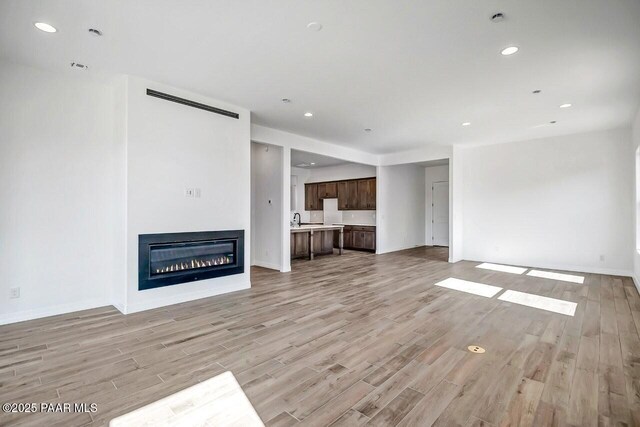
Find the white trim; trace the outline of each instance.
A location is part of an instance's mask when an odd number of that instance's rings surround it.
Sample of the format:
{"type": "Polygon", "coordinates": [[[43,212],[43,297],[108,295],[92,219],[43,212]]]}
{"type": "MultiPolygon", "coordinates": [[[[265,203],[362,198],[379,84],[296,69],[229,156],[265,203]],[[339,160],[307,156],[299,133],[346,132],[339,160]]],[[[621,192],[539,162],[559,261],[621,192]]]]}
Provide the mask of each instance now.
{"type": "Polygon", "coordinates": [[[530,264],[526,262],[498,259],[488,260],[490,259],[475,260],[465,259],[466,261],[483,263],[483,262],[503,264],[520,266],[532,268],[538,268],[552,270],[564,271],[581,273],[602,274],[626,277],[632,277],[633,275],[632,271],[628,270],[624,270],[605,268],[579,266],[555,264],[538,263],[534,264],[530,264]]]}
{"type": "Polygon", "coordinates": [[[0,325],[2,325],[54,316],[85,310],[108,306],[112,304],[102,299],[92,299],[83,301],[57,305],[49,307],[35,309],[25,310],[17,312],[0,315],[0,325]]]}
{"type": "Polygon", "coordinates": [[[635,285],[635,286],[639,293],[640,293],[640,281],[637,276],[633,275],[632,274],[632,279],[635,285]]]}
{"type": "Polygon", "coordinates": [[[279,271],[281,270],[281,265],[274,263],[267,262],[265,261],[255,260],[252,262],[252,266],[256,266],[279,271]]]}
{"type": "Polygon", "coordinates": [[[126,310],[124,305],[122,304],[112,303],[113,306],[119,311],[123,314],[125,314],[125,310],[126,310]]]}
{"type": "Polygon", "coordinates": [[[229,284],[222,286],[217,286],[213,289],[195,292],[152,299],[148,299],[143,302],[126,306],[124,314],[128,314],[181,303],[228,293],[243,290],[250,289],[251,285],[250,281],[229,284]]]}

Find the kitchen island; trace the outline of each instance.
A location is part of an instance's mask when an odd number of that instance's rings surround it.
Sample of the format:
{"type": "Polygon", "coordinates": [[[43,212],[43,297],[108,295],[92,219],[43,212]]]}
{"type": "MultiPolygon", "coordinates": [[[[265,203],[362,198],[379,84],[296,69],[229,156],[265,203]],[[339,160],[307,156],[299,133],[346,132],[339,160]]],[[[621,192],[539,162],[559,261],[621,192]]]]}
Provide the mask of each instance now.
{"type": "Polygon", "coordinates": [[[338,246],[339,254],[342,255],[343,251],[343,225],[332,225],[310,224],[291,227],[291,258],[307,258],[313,260],[315,255],[333,254],[334,244],[334,234],[338,232],[338,246]]]}

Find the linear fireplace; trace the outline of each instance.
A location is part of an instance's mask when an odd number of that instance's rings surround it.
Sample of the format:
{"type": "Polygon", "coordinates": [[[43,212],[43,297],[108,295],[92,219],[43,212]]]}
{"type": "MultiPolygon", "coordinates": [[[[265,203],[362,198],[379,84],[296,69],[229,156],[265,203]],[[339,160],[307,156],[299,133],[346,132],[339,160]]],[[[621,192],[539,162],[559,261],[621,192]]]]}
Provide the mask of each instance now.
{"type": "Polygon", "coordinates": [[[229,275],[244,273],[244,230],[232,230],[230,231],[221,231],[151,234],[139,235],[139,290],[143,290],[229,275]]]}

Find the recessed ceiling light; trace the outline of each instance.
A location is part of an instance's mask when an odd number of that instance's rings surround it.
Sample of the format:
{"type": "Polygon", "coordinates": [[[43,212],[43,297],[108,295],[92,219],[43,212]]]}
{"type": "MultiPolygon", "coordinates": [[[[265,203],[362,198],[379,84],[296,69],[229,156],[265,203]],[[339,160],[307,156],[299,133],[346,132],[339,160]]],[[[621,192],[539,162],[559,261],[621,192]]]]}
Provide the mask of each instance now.
{"type": "Polygon", "coordinates": [[[572,106],[572,104],[570,103],[566,103],[561,105],[560,104],[560,108],[568,108],[572,106]]]}
{"type": "Polygon", "coordinates": [[[515,54],[517,51],[518,53],[519,48],[515,46],[509,46],[511,47],[504,48],[501,52],[501,53],[503,56],[507,56],[515,54]]]}
{"type": "Polygon", "coordinates": [[[366,132],[370,132],[373,130],[370,128],[365,128],[364,131],[366,132]]]}
{"type": "Polygon", "coordinates": [[[309,22],[311,23],[307,24],[307,29],[311,30],[312,31],[320,31],[323,27],[320,23],[316,22],[309,22]]]}
{"type": "Polygon", "coordinates": [[[312,117],[313,115],[313,113],[309,112],[304,113],[304,116],[307,117],[312,117]]]}
{"type": "Polygon", "coordinates": [[[291,100],[287,98],[282,98],[282,102],[285,103],[291,103],[291,100]]]}
{"type": "Polygon", "coordinates": [[[317,163],[314,162],[310,162],[310,165],[314,165],[317,163]]]}
{"type": "Polygon", "coordinates": [[[469,122],[466,122],[462,123],[462,126],[469,126],[472,124],[469,122]]]}
{"type": "Polygon", "coordinates": [[[51,25],[46,23],[41,22],[37,22],[33,24],[35,25],[35,27],[42,31],[49,33],[53,33],[57,32],[57,29],[51,25]]]}

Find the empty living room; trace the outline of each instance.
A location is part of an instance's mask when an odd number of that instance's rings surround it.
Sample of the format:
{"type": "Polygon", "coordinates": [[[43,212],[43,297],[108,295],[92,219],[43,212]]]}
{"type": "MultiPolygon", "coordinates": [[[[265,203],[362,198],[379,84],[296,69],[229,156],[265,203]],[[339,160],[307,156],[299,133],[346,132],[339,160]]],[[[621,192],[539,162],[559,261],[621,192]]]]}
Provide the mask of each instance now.
{"type": "Polygon", "coordinates": [[[314,0],[0,0],[0,426],[239,426],[640,426],[640,1],[314,0]]]}

